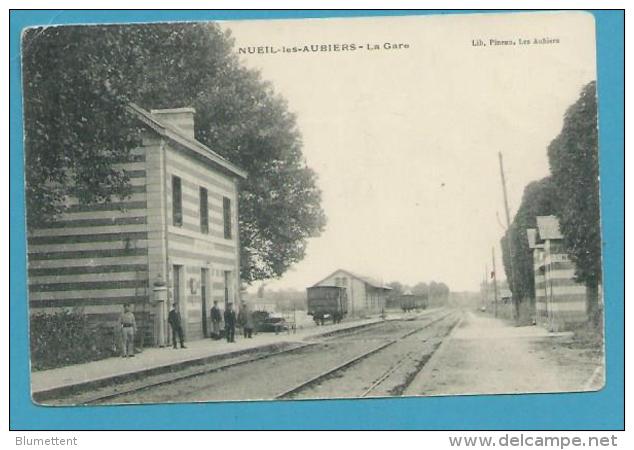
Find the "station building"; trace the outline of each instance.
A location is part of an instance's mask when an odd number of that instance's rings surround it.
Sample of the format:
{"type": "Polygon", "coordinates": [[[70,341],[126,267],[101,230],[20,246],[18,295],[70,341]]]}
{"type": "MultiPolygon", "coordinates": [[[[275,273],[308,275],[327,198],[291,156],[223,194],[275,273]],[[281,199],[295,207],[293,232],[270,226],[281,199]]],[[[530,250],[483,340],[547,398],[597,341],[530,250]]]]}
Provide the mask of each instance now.
{"type": "Polygon", "coordinates": [[[392,289],[382,283],[365,276],[358,275],[346,270],[339,269],[312,286],[330,286],[345,287],[347,291],[348,301],[348,314],[352,316],[360,316],[379,313],[385,308],[387,295],[392,289]]]}
{"type": "Polygon", "coordinates": [[[547,328],[552,331],[559,331],[573,328],[588,320],[586,286],[575,281],[575,266],[564,249],[563,236],[560,231],[558,219],[554,216],[537,216],[537,229],[527,229],[527,235],[529,247],[532,251],[535,277],[535,290],[536,320],[538,324],[547,328]]]}
{"type": "Polygon", "coordinates": [[[66,211],[55,221],[30,232],[28,237],[29,304],[31,313],[52,312],[78,308],[95,321],[116,325],[123,304],[131,303],[146,345],[167,345],[167,313],[172,303],[178,303],[187,340],[202,338],[208,333],[208,315],[213,301],[239,303],[239,266],[238,193],[240,180],[246,178],[247,173],[194,139],[194,109],[184,108],[148,111],[131,104],[130,109],[144,129],[141,146],[133,150],[131,161],[120,165],[130,177],[132,193],[129,198],[108,203],[84,204],[69,198],[66,211]],[[161,299],[155,286],[165,286],[161,299]]]}

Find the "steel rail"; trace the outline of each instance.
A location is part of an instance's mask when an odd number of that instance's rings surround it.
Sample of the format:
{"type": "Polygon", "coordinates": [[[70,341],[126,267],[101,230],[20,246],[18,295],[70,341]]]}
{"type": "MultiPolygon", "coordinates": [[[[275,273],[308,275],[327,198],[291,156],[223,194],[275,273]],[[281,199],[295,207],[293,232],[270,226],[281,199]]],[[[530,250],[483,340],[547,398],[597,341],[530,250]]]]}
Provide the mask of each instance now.
{"type": "MultiPolygon", "coordinates": [[[[78,403],[84,405],[95,404],[106,400],[110,400],[127,395],[136,393],[153,388],[158,387],[203,375],[209,374],[265,359],[286,354],[319,344],[319,342],[309,342],[292,348],[270,353],[265,353],[255,357],[206,369],[156,381],[105,394],[96,395],[78,403]]],[[[335,336],[340,333],[345,336],[365,331],[373,325],[382,325],[386,322],[376,322],[365,325],[359,327],[350,333],[346,333],[346,330],[334,330],[325,338],[330,338],[335,336]]]]}
{"type": "Polygon", "coordinates": [[[81,402],[81,404],[94,404],[105,400],[109,400],[126,395],[132,394],[149,389],[184,380],[221,371],[227,369],[254,362],[264,359],[289,353],[319,344],[316,342],[309,342],[292,348],[283,350],[276,352],[262,354],[258,356],[235,362],[213,367],[190,373],[149,383],[143,385],[105,394],[95,396],[81,402]]]}
{"type": "Polygon", "coordinates": [[[411,358],[411,351],[403,358],[390,368],[380,377],[368,387],[365,391],[360,394],[360,397],[365,397],[371,393],[375,389],[380,385],[394,372],[401,366],[404,364],[407,359],[411,358]]]}
{"type": "Polygon", "coordinates": [[[335,367],[327,370],[294,387],[276,395],[273,399],[283,399],[303,390],[313,384],[363,359],[381,350],[398,342],[398,338],[383,344],[369,351],[354,357],[335,367]]]}
{"type": "MultiPolygon", "coordinates": [[[[136,386],[90,397],[85,400],[81,400],[78,404],[88,405],[95,404],[127,395],[133,394],[150,389],[181,381],[247,364],[265,359],[290,353],[321,344],[318,342],[308,342],[291,348],[271,353],[266,353],[247,359],[188,373],[181,375],[144,384],[140,386],[136,386]]],[[[352,365],[357,361],[379,351],[388,346],[395,344],[396,342],[424,329],[453,313],[453,311],[429,322],[421,328],[413,330],[398,338],[350,360],[334,369],[330,369],[330,373],[343,369],[345,365],[352,365]]],[[[363,326],[349,334],[354,334],[366,330],[363,326]]],[[[315,382],[317,378],[323,378],[327,374],[321,374],[310,381],[315,382]]],[[[385,324],[387,322],[376,322],[366,326],[371,328],[371,325],[385,324]]],[[[344,329],[341,334],[348,335],[344,329]]],[[[291,390],[283,392],[288,394],[291,390]]],[[[280,394],[274,398],[280,398],[280,394]]]]}
{"type": "Polygon", "coordinates": [[[352,358],[311,378],[291,388],[276,395],[273,399],[283,399],[291,397],[320,381],[331,376],[336,373],[347,368],[368,357],[386,348],[391,346],[408,337],[423,330],[455,313],[452,311],[427,323],[422,327],[413,330],[403,335],[396,339],[390,341],[352,358]]]}
{"type": "MultiPolygon", "coordinates": [[[[379,386],[394,372],[401,366],[404,364],[407,359],[411,358],[413,352],[410,352],[404,357],[391,367],[380,377],[367,388],[364,392],[360,394],[360,397],[366,397],[379,386]]],[[[419,367],[419,371],[430,359],[436,352],[440,346],[436,346],[427,356],[426,362],[419,367]]],[[[447,335],[450,334],[454,327],[458,324],[459,320],[456,320],[451,326],[447,333],[443,338],[447,335]]],[[[449,316],[451,314],[448,314],[437,320],[441,320],[449,316]]],[[[413,379],[408,383],[407,382],[406,388],[411,382],[413,379]]]]}

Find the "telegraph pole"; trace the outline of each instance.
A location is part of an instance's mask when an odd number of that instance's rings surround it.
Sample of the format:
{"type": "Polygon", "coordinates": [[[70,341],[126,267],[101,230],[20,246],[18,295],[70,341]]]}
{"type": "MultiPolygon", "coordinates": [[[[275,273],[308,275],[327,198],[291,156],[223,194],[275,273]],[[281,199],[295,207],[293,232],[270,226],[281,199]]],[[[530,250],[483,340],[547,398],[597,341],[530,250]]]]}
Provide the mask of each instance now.
{"type": "MultiPolygon", "coordinates": [[[[506,220],[508,233],[507,242],[509,253],[509,274],[508,285],[510,291],[515,279],[513,260],[514,255],[513,250],[513,232],[511,224],[505,176],[503,164],[503,157],[501,152],[498,152],[501,178],[504,201],[506,220]]],[[[512,298],[514,310],[513,314],[516,322],[519,322],[519,304],[515,294],[514,296],[512,292],[512,298]]]]}
{"type": "Polygon", "coordinates": [[[495,247],[492,247],[492,255],[493,275],[494,297],[494,316],[497,317],[498,296],[497,279],[495,260],[495,247]]]}

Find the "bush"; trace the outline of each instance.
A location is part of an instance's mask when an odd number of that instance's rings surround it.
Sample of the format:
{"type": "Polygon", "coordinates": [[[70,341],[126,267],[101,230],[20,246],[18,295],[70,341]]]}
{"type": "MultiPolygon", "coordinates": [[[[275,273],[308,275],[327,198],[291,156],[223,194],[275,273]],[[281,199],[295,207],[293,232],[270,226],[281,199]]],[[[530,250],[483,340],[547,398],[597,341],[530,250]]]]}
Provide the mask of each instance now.
{"type": "MultiPolygon", "coordinates": [[[[531,305],[528,299],[523,299],[519,305],[519,320],[515,321],[515,308],[512,301],[503,302],[502,300],[499,300],[497,306],[497,317],[506,321],[513,325],[526,326],[533,325],[535,318],[535,310],[533,305],[531,305]]],[[[493,317],[495,313],[495,304],[491,302],[487,306],[486,312],[493,317]]]]}
{"type": "Polygon", "coordinates": [[[31,365],[33,370],[42,370],[106,358],[114,355],[116,351],[114,328],[110,325],[102,323],[96,324],[90,322],[85,314],[76,311],[66,312],[32,314],[30,320],[30,335],[31,365]]]}

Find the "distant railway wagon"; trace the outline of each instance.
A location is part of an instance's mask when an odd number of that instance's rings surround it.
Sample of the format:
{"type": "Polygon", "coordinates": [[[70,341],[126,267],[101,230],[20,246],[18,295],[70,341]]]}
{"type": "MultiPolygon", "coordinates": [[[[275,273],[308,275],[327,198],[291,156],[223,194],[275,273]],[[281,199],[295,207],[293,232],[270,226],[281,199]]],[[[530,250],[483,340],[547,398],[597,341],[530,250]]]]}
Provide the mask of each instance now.
{"type": "Polygon", "coordinates": [[[428,306],[428,297],[423,295],[405,294],[400,295],[396,296],[392,299],[391,305],[392,307],[401,309],[406,312],[408,311],[426,309],[428,306]]]}
{"type": "Polygon", "coordinates": [[[334,286],[317,286],[307,288],[307,303],[308,315],[311,315],[316,323],[323,325],[327,319],[331,319],[335,323],[339,323],[348,312],[348,298],[346,288],[334,286]]]}

